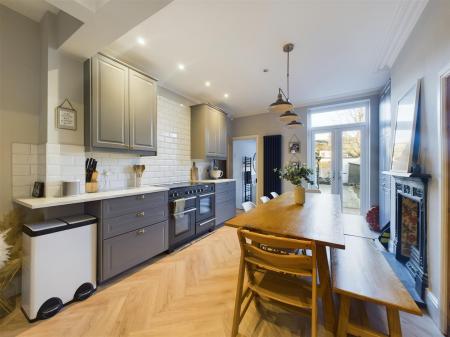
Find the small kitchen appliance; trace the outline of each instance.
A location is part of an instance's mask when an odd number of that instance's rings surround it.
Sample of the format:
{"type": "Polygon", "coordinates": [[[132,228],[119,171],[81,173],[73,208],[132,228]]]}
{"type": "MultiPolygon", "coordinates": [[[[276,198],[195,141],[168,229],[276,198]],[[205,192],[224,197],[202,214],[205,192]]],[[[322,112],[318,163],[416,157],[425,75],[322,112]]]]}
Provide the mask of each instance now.
{"type": "Polygon", "coordinates": [[[96,218],[89,215],[79,215],[50,220],[44,222],[24,225],[23,232],[22,298],[21,307],[28,320],[32,321],[40,319],[47,319],[59,312],[64,305],[72,301],[85,300],[96,290],[96,242],[97,222],[96,218]]]}

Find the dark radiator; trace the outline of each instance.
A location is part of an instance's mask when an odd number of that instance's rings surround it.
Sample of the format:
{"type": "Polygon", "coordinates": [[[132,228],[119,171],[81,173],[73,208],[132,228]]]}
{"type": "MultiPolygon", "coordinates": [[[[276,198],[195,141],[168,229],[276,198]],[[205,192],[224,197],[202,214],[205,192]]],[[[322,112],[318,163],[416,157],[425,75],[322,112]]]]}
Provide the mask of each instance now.
{"type": "Polygon", "coordinates": [[[276,192],[281,195],[281,181],[278,176],[278,174],[274,172],[274,168],[281,169],[282,162],[281,158],[282,154],[282,135],[274,135],[272,136],[264,136],[264,195],[268,196],[272,192],[276,192]]]}

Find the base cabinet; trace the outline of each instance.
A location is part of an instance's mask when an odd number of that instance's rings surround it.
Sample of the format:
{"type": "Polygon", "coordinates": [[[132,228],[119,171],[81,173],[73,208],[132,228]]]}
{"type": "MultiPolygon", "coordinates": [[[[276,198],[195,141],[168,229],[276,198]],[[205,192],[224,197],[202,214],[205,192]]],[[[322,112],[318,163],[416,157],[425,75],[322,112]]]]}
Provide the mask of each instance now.
{"type": "Polygon", "coordinates": [[[220,183],[216,184],[216,196],[215,200],[216,218],[216,226],[222,224],[226,221],[232,218],[236,215],[236,184],[233,180],[233,182],[220,183]]]}
{"type": "Polygon", "coordinates": [[[104,279],[108,279],[167,250],[168,248],[168,220],[154,225],[138,229],[131,232],[108,239],[103,242],[102,274],[104,279]]]}
{"type": "Polygon", "coordinates": [[[97,281],[101,283],[151,258],[163,252],[168,250],[168,192],[157,192],[126,197],[116,198],[86,203],[86,212],[98,218],[97,265],[97,281]]]}

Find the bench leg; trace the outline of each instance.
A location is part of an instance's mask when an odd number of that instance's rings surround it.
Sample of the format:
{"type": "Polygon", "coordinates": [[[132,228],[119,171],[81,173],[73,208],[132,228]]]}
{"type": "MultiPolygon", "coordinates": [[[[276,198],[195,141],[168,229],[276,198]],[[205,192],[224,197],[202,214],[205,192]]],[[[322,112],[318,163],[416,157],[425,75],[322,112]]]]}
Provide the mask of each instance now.
{"type": "Polygon", "coordinates": [[[340,302],[339,315],[337,333],[337,337],[347,337],[347,331],[349,322],[350,308],[351,300],[348,296],[341,295],[340,298],[340,302]]]}
{"type": "Polygon", "coordinates": [[[389,336],[392,337],[400,337],[402,336],[400,319],[399,316],[399,311],[396,309],[391,308],[387,307],[387,315],[389,332],[389,336]]]}
{"type": "Polygon", "coordinates": [[[320,284],[320,293],[322,297],[322,300],[324,311],[325,328],[330,331],[335,332],[335,311],[332,294],[331,287],[331,281],[328,261],[326,249],[326,246],[319,245],[317,248],[317,259],[319,276],[320,284]]]}

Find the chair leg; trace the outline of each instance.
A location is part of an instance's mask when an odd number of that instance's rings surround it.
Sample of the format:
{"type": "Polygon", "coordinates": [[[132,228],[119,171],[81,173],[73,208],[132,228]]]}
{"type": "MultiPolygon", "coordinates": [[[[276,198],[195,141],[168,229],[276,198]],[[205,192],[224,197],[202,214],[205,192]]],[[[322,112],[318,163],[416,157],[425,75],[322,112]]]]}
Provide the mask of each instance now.
{"type": "Polygon", "coordinates": [[[387,315],[389,332],[389,336],[392,337],[400,337],[402,336],[400,319],[399,316],[399,311],[396,309],[391,308],[387,307],[387,315]]]}
{"type": "Polygon", "coordinates": [[[317,321],[318,317],[317,303],[317,299],[316,298],[316,303],[313,303],[312,307],[311,318],[311,337],[317,337],[318,323],[317,321]]]}
{"type": "Polygon", "coordinates": [[[241,256],[237,286],[234,311],[232,328],[231,337],[235,337],[237,336],[240,323],[241,307],[242,303],[243,285],[244,280],[245,266],[243,258],[243,256],[241,256]]]}
{"type": "Polygon", "coordinates": [[[347,337],[347,333],[349,321],[350,308],[351,300],[349,297],[342,295],[340,297],[340,302],[339,315],[337,333],[337,337],[347,337]]]}

